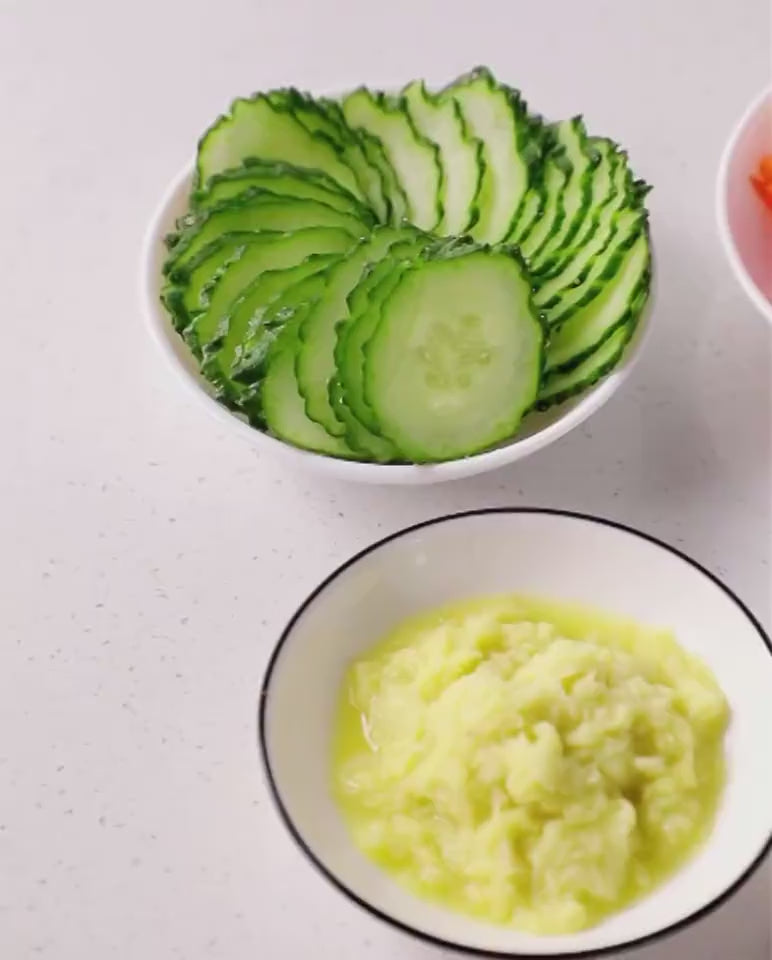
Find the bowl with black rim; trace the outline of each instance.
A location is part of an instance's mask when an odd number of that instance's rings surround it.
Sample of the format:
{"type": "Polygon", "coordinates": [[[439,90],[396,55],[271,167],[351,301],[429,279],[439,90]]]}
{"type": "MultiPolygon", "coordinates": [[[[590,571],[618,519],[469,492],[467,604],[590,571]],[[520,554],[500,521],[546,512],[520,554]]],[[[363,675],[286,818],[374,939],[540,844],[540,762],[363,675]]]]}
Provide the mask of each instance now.
{"type": "Polygon", "coordinates": [[[311,866],[349,900],[377,919],[427,942],[481,956],[517,958],[594,956],[646,943],[689,926],[718,907],[740,887],[761,864],[772,842],[772,645],[760,623],[730,588],[689,556],[644,533],[607,520],[570,512],[515,508],[484,510],[443,517],[413,526],[373,544],[335,570],[304,600],[280,636],[267,668],[259,700],[259,747],[269,790],[281,820],[311,866]],[[467,917],[414,896],[368,860],[355,848],[330,790],[333,717],[346,665],[406,617],[465,598],[500,593],[521,593],[571,601],[627,617],[641,624],[671,628],[680,644],[709,665],[726,695],[732,713],[725,740],[726,782],[710,836],[688,861],[651,893],[585,931],[557,936],[539,936],[467,917]]]}

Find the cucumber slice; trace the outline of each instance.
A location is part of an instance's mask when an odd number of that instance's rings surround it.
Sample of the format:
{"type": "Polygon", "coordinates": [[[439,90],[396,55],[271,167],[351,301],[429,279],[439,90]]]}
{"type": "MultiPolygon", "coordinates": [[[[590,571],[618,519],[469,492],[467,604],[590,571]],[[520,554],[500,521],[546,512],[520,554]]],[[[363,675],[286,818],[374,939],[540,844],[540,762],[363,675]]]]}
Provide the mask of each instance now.
{"type": "Polygon", "coordinates": [[[184,334],[191,346],[206,356],[219,349],[229,328],[230,310],[235,300],[254,280],[267,271],[283,270],[296,264],[317,253],[340,253],[351,247],[351,239],[343,230],[322,227],[306,229],[284,234],[255,234],[253,242],[243,245],[216,273],[203,289],[200,298],[201,308],[193,317],[184,334]]]}
{"type": "Polygon", "coordinates": [[[199,142],[196,166],[196,188],[205,185],[214,174],[236,167],[247,157],[257,157],[267,160],[278,160],[322,171],[360,199],[364,199],[354,174],[342,158],[338,148],[328,139],[306,129],[289,108],[283,108],[272,104],[269,94],[257,94],[250,98],[234,100],[228,114],[221,116],[205,133],[199,142]]]}
{"type": "Polygon", "coordinates": [[[555,125],[553,129],[556,143],[564,148],[565,156],[572,168],[565,184],[562,205],[564,214],[558,227],[551,232],[546,242],[528,258],[528,269],[535,273],[559,251],[567,248],[573,240],[587,213],[591,197],[594,171],[599,162],[599,155],[590,148],[587,135],[581,116],[555,125]]]}
{"type": "Polygon", "coordinates": [[[346,442],[351,449],[362,455],[365,459],[383,463],[393,462],[400,459],[398,452],[391,442],[371,431],[358,420],[346,403],[343,388],[340,379],[336,376],[331,380],[329,389],[331,406],[335,412],[336,416],[345,427],[344,435],[346,442]]]}
{"type": "Polygon", "coordinates": [[[405,272],[398,286],[383,304],[379,325],[365,348],[365,396],[384,435],[410,459],[416,462],[440,461],[470,455],[511,437],[536,399],[543,362],[544,331],[531,299],[530,281],[514,247],[483,248],[426,259],[405,272]]]}
{"type": "Polygon", "coordinates": [[[233,231],[254,232],[266,230],[286,232],[316,226],[336,227],[347,231],[355,241],[370,232],[359,218],[342,212],[316,200],[283,197],[258,188],[249,188],[243,193],[227,199],[182,221],[183,228],[173,243],[170,255],[164,267],[164,272],[174,279],[178,272],[185,269],[200,250],[224,233],[233,231]]]}
{"type": "Polygon", "coordinates": [[[441,195],[442,169],[437,145],[418,133],[407,111],[400,100],[360,88],[344,98],[341,105],[346,121],[355,129],[365,130],[378,139],[407,197],[407,215],[413,225],[423,229],[433,229],[442,219],[441,195]]]}
{"type": "Polygon", "coordinates": [[[650,284],[650,251],[647,232],[643,230],[627,253],[616,276],[606,287],[604,292],[574,314],[551,338],[547,352],[546,373],[566,371],[579,364],[594,351],[622,325],[629,325],[634,321],[645,303],[650,284]]]}
{"type": "MultiPolygon", "coordinates": [[[[518,245],[527,263],[548,241],[551,234],[559,229],[565,216],[564,201],[564,189],[571,171],[571,163],[567,160],[564,148],[552,147],[545,158],[540,175],[541,179],[538,186],[533,188],[541,193],[539,199],[540,205],[528,229],[519,232],[518,245]]],[[[528,197],[524,203],[528,206],[528,197]]]]}
{"type": "Polygon", "coordinates": [[[261,234],[235,231],[225,233],[217,239],[209,243],[187,262],[184,269],[173,270],[162,290],[161,299],[172,317],[175,329],[180,333],[188,325],[194,314],[203,308],[203,292],[206,287],[224,266],[238,255],[241,248],[257,239],[265,239],[269,236],[280,237],[283,233],[274,231],[266,231],[261,234]]]}
{"type": "Polygon", "coordinates": [[[184,336],[193,349],[205,357],[218,349],[228,329],[229,308],[255,277],[259,277],[262,273],[294,265],[316,252],[345,250],[350,244],[346,235],[340,231],[312,228],[278,236],[271,235],[265,240],[244,245],[224,266],[203,290],[201,300],[203,307],[184,331],[184,336]]]}
{"type": "Polygon", "coordinates": [[[239,354],[231,366],[231,377],[238,383],[249,387],[244,396],[259,395],[260,383],[265,371],[265,362],[271,345],[278,333],[300,308],[313,302],[323,293],[326,283],[326,272],[321,270],[303,278],[285,289],[267,305],[256,322],[250,325],[247,338],[240,344],[239,354]]]}
{"type": "Polygon", "coordinates": [[[306,417],[304,400],[299,391],[295,371],[299,327],[312,304],[306,302],[285,325],[269,349],[265,375],[261,388],[262,413],[271,434],[300,448],[341,458],[356,459],[358,454],[351,450],[342,438],[329,436],[322,426],[306,417]]]}
{"type": "Polygon", "coordinates": [[[531,275],[536,289],[535,300],[536,304],[548,313],[552,308],[560,305],[561,299],[569,294],[580,293],[592,270],[598,270],[602,264],[607,251],[613,244],[618,234],[627,235],[643,222],[644,216],[641,211],[627,209],[614,215],[613,209],[608,208],[593,235],[566,260],[563,270],[556,275],[544,281],[539,277],[531,275]]]}
{"type": "Polygon", "coordinates": [[[377,170],[382,186],[384,208],[382,213],[376,206],[380,222],[398,226],[407,215],[407,198],[379,139],[366,130],[353,128],[349,126],[339,102],[328,98],[324,98],[319,101],[320,105],[327,113],[336,118],[340,124],[348,129],[361,145],[365,159],[371,169],[377,170]]]}
{"type": "MultiPolygon", "coordinates": [[[[588,208],[571,242],[570,250],[579,249],[585,241],[591,237],[597,228],[600,214],[617,198],[619,207],[624,202],[625,184],[617,181],[616,174],[622,163],[622,158],[616,152],[614,143],[607,139],[592,137],[587,139],[587,149],[597,157],[592,173],[588,208]]],[[[551,269],[553,264],[561,261],[559,253],[554,256],[554,261],[548,257],[540,272],[551,269]]]]}
{"type": "Polygon", "coordinates": [[[645,210],[623,210],[618,216],[610,240],[601,253],[597,255],[580,277],[556,296],[547,301],[543,293],[537,293],[536,300],[544,312],[551,330],[558,330],[580,310],[605,291],[617,276],[628,252],[647,226],[645,210]]]}
{"type": "Polygon", "coordinates": [[[305,400],[307,415],[320,424],[333,436],[342,436],[345,431],[344,425],[336,416],[330,402],[329,385],[335,373],[336,327],[348,318],[347,296],[356,285],[368,263],[381,260],[388,248],[405,235],[399,228],[384,227],[377,230],[344,258],[340,260],[328,271],[326,288],[312,309],[307,312],[299,329],[301,343],[298,351],[296,372],[300,391],[305,400]]]}
{"type": "MultiPolygon", "coordinates": [[[[335,352],[335,360],[344,403],[357,422],[374,435],[379,435],[379,426],[372,410],[365,398],[364,385],[365,347],[378,325],[382,303],[398,282],[405,267],[410,265],[410,261],[424,250],[429,242],[426,237],[415,237],[391,248],[388,255],[368,270],[349,296],[348,305],[350,321],[338,328],[335,352]]],[[[356,440],[352,437],[350,443],[356,447],[356,440]]]]}
{"type": "Polygon", "coordinates": [[[540,143],[532,134],[532,129],[525,106],[517,92],[496,83],[489,71],[480,68],[454,82],[447,91],[458,104],[469,133],[483,142],[484,171],[479,196],[480,217],[470,231],[474,239],[494,243],[510,236],[522,202],[532,180],[532,167],[540,152],[540,143]]]}
{"type": "Polygon", "coordinates": [[[310,276],[323,273],[338,257],[339,253],[314,253],[295,265],[280,269],[269,270],[254,279],[231,305],[230,309],[223,321],[223,326],[227,331],[216,351],[211,344],[202,364],[202,372],[218,389],[221,396],[233,404],[238,404],[243,400],[247,390],[245,386],[231,379],[231,370],[254,344],[261,328],[265,314],[275,299],[295,284],[310,276]]]}
{"type": "Polygon", "coordinates": [[[447,93],[434,94],[427,90],[423,81],[414,81],[402,90],[402,98],[414,125],[425,138],[437,144],[443,173],[441,195],[443,215],[436,227],[437,232],[444,234],[460,234],[470,229],[480,219],[477,199],[481,189],[484,166],[482,142],[469,133],[458,103],[447,93]]]}
{"type": "MultiPolygon", "coordinates": [[[[568,249],[560,250],[545,260],[539,270],[533,272],[535,283],[540,286],[561,273],[574,256],[578,254],[589,242],[595,242],[603,236],[608,237],[612,226],[614,214],[627,204],[629,198],[626,167],[622,155],[616,151],[614,143],[600,138],[590,138],[590,146],[598,155],[599,161],[594,170],[590,207],[568,249]]],[[[596,244],[596,249],[601,249],[603,244],[596,244]]]]}
{"type": "MultiPolygon", "coordinates": [[[[315,116],[308,112],[299,117],[308,129],[326,130],[328,136],[344,142],[344,155],[379,223],[388,223],[392,213],[390,197],[395,179],[394,175],[378,142],[362,131],[353,130],[346,122],[339,104],[335,100],[323,99],[314,102],[317,111],[315,116]]],[[[402,215],[404,214],[404,198],[402,198],[402,215]]]]}
{"type": "Polygon", "coordinates": [[[191,198],[191,205],[197,210],[211,207],[225,199],[242,193],[250,187],[258,187],[277,195],[318,200],[341,211],[355,216],[365,223],[374,223],[374,216],[367,206],[326,175],[320,172],[274,161],[263,161],[256,158],[245,158],[240,166],[214,175],[204,187],[194,192],[191,198]]]}
{"type": "MultiPolygon", "coordinates": [[[[217,381],[229,388],[233,386],[231,376],[233,369],[251,349],[262,326],[266,312],[278,297],[305,278],[324,271],[339,257],[338,253],[314,253],[293,267],[287,267],[281,270],[271,270],[254,279],[242,292],[231,306],[228,321],[228,332],[219,351],[206,361],[213,382],[217,381]]],[[[234,387],[231,392],[240,397],[242,390],[234,387]]]]}
{"type": "Polygon", "coordinates": [[[539,393],[537,409],[544,410],[563,402],[585,391],[614,369],[621,358],[634,330],[633,326],[624,325],[616,330],[598,349],[570,371],[553,375],[545,380],[539,393]]]}

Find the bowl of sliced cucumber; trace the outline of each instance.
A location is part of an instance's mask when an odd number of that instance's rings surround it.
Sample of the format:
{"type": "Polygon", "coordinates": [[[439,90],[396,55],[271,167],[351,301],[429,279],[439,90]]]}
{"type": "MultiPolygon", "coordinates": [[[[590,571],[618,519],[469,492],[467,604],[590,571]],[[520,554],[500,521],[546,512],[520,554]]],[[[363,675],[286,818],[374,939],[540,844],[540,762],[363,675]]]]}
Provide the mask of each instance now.
{"type": "Polygon", "coordinates": [[[652,255],[645,197],[649,186],[634,177],[626,153],[608,138],[589,135],[580,116],[553,124],[529,110],[519,94],[480,67],[436,93],[417,80],[392,96],[360,87],[345,96],[315,98],[292,89],[274,90],[236,101],[200,138],[195,164],[175,178],[149,227],[142,262],[143,299],[153,334],[181,381],[226,425],[259,449],[291,457],[298,463],[351,481],[408,484],[456,479],[496,469],[545,447],[581,423],[608,400],[632,370],[647,332],[652,304],[652,255]]]}

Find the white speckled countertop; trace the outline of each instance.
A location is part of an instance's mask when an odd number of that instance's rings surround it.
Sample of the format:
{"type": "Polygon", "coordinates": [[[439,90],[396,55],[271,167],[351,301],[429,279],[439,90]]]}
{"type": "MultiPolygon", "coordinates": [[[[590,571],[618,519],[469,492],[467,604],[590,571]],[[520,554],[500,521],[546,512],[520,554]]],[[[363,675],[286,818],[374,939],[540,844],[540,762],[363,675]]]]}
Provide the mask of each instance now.
{"type": "MultiPolygon", "coordinates": [[[[352,551],[410,522],[457,509],[502,504],[563,506],[620,519],[676,544],[715,571],[770,625],[770,334],[745,301],[722,257],[713,223],[713,184],[720,147],[747,100],[768,78],[770,13],[766,0],[725,3],[700,0],[501,2],[235,0],[117,4],[0,0],[0,111],[3,134],[0,250],[4,348],[0,411],[4,459],[0,473],[3,657],[0,669],[0,957],[63,960],[431,960],[442,953],[404,938],[358,912],[309,870],[280,827],[260,776],[255,743],[255,693],[277,632],[307,591],[352,551]],[[225,436],[171,380],[138,315],[135,279],[141,232],[167,181],[187,159],[198,133],[233,95],[286,82],[327,90],[363,80],[384,85],[422,74],[442,81],[479,62],[488,63],[550,116],[584,112],[593,131],[609,134],[629,147],[637,171],[656,186],[650,200],[661,284],[655,335],[630,384],[584,427],[547,451],[500,473],[437,489],[354,488],[302,476],[225,436]]],[[[643,960],[765,960],[770,956],[768,868],[723,909],[685,934],[635,954],[643,960]]]]}

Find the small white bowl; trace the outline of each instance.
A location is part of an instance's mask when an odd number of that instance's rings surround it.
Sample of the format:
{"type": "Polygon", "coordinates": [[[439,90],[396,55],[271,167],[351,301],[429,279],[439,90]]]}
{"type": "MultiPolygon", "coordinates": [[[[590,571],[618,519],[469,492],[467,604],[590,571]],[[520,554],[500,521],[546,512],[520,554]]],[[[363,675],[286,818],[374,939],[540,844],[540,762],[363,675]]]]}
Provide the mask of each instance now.
{"type": "Polygon", "coordinates": [[[172,326],[160,300],[161,270],[166,254],[162,238],[174,229],[174,220],[185,212],[193,171],[188,166],[172,182],[151,221],[143,246],[140,282],[143,306],[153,337],[165,356],[175,377],[224,426],[259,450],[287,457],[298,466],[353,482],[408,485],[434,483],[462,478],[496,469],[523,458],[552,443],[579,425],[606,403],[628,377],[639,357],[650,326],[654,296],[654,280],[648,304],[622,360],[613,372],[579,397],[544,412],[531,415],[525,421],[517,438],[507,444],[477,455],[435,465],[386,465],[344,460],[300,450],[254,428],[214,399],[210,385],[198,372],[196,361],[172,326]]]}
{"type": "Polygon", "coordinates": [[[725,251],[736,277],[748,297],[766,319],[772,324],[772,212],[766,208],[752,187],[749,178],[756,170],[763,155],[772,153],[772,88],[767,88],[752,101],[735,127],[724,149],[719,167],[716,191],[716,205],[719,234],[725,251]]]}
{"type": "Polygon", "coordinates": [[[311,863],[353,902],[391,925],[437,945],[500,958],[551,957],[573,958],[637,945],[683,927],[716,908],[753,873],[772,843],[772,645],[751,613],[729,589],[690,558],[644,534],[604,520],[560,511],[504,509],[461,514],[419,524],[377,543],[341,566],[306,599],[282,634],[266,672],[259,705],[259,740],[268,782],[283,821],[311,863]],[[467,597],[510,591],[580,602],[675,631],[678,641],[712,667],[731,705],[732,717],[727,736],[727,783],[711,837],[693,859],[656,891],[593,928],[572,935],[540,937],[471,919],[417,898],[399,886],[355,849],[330,792],[332,720],[345,666],[395,624],[414,613],[467,597]]]}

